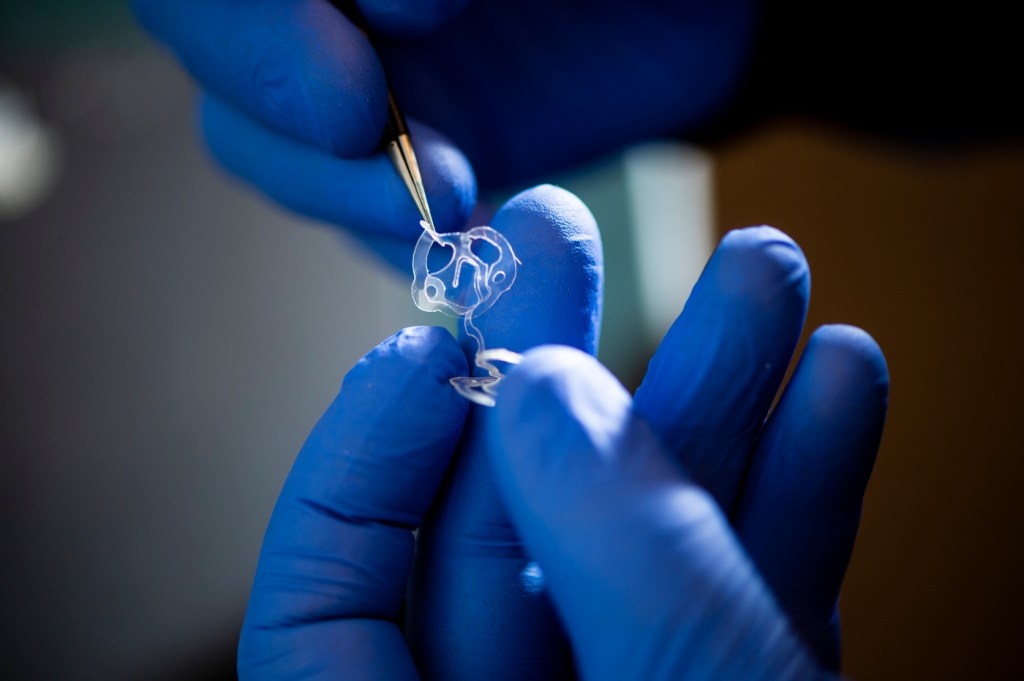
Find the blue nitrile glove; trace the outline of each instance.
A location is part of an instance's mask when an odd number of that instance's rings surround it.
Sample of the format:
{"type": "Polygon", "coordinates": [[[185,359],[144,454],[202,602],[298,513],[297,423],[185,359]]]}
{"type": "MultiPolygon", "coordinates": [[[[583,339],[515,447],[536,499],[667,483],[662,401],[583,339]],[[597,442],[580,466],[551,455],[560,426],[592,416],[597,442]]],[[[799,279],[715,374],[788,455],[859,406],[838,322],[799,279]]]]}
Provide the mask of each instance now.
{"type": "Polygon", "coordinates": [[[737,84],[750,48],[755,0],[689,2],[545,0],[494,2],[459,0],[361,0],[359,4],[378,33],[380,58],[358,31],[326,0],[133,0],[142,23],[171,48],[204,89],[203,128],[211,151],[228,169],[296,212],[346,226],[370,238],[411,242],[419,235],[419,216],[402,183],[383,154],[372,155],[387,119],[383,61],[396,96],[409,116],[432,210],[439,229],[453,231],[463,227],[477,198],[473,171],[456,147],[464,151],[485,185],[521,182],[645,138],[676,134],[714,117],[737,84]]]}
{"type": "MultiPolygon", "coordinates": [[[[384,343],[350,374],[338,399],[319,424],[297,460],[273,515],[264,543],[239,648],[239,667],[242,678],[414,678],[410,659],[414,659],[423,679],[563,679],[569,660],[569,647],[542,588],[524,588],[522,573],[530,563],[500,503],[487,458],[488,423],[479,416],[490,409],[466,405],[446,383],[447,377],[467,375],[466,362],[455,343],[436,330],[415,330],[384,343]],[[412,658],[397,626],[412,554],[411,528],[421,525],[406,627],[412,658]]],[[[587,208],[571,193],[545,185],[519,194],[498,211],[491,224],[511,242],[520,263],[515,283],[477,323],[489,347],[523,351],[538,344],[559,343],[593,353],[596,349],[603,271],[598,230],[587,208]]],[[[464,350],[475,350],[462,338],[464,350]]]]}

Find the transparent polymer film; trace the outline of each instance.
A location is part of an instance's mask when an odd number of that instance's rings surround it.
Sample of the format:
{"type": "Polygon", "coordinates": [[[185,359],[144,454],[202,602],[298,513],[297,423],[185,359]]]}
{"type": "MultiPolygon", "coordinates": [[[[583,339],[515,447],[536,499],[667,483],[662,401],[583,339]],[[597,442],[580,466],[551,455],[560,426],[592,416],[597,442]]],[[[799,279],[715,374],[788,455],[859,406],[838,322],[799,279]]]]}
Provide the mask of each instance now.
{"type": "Polygon", "coordinates": [[[486,372],[486,376],[453,377],[449,380],[459,394],[479,404],[494,406],[497,386],[503,376],[498,364],[517,364],[521,358],[520,354],[504,349],[488,349],[481,331],[474,323],[474,319],[484,314],[515,281],[518,261],[510,244],[501,233],[488,226],[475,227],[464,232],[438,233],[432,230],[426,222],[420,221],[424,231],[415,246],[412,265],[413,273],[412,295],[416,305],[426,311],[439,311],[461,319],[466,333],[478,344],[473,364],[486,372]]]}

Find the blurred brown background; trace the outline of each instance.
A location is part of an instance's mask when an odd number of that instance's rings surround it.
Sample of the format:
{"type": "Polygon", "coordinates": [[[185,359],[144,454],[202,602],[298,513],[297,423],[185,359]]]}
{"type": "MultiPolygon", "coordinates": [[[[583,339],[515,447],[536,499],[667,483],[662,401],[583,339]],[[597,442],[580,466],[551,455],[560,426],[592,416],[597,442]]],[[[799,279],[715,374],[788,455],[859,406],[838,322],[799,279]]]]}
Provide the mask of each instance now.
{"type": "Polygon", "coordinates": [[[862,527],[842,597],[846,674],[856,679],[1019,679],[1020,613],[1024,607],[1021,579],[1024,531],[1024,397],[1024,304],[1024,144],[1007,144],[937,154],[789,120],[737,140],[714,152],[717,222],[721,229],[767,222],[788,232],[803,248],[813,269],[809,329],[828,322],[850,322],[869,330],[885,350],[892,381],[889,421],[865,503],[862,527]]]}

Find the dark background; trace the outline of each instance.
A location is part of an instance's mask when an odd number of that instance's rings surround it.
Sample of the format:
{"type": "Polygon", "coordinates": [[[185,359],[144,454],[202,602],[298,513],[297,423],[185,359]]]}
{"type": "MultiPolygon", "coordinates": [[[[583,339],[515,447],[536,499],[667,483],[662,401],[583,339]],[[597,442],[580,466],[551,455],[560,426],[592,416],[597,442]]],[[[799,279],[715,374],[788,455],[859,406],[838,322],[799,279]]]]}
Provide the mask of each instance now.
{"type": "MultiPolygon", "coordinates": [[[[53,140],[53,181],[36,205],[0,213],[0,677],[22,679],[230,678],[237,632],[265,522],[291,458],[349,366],[368,348],[403,325],[438,322],[411,309],[406,279],[381,269],[342,235],[284,214],[216,172],[194,135],[191,83],[136,30],[121,2],[9,2],[0,6],[0,91],[18,95],[53,140]]],[[[806,251],[814,273],[810,326],[841,320],[866,327],[886,350],[893,382],[889,424],[865,506],[864,522],[842,599],[847,674],[856,679],[1010,679],[1018,676],[1022,510],[1021,416],[1024,193],[1024,145],[1011,141],[932,152],[790,117],[711,147],[716,230],[769,222],[792,234],[806,251]]],[[[628,257],[630,195],[619,158],[559,179],[590,203],[604,231],[609,281],[602,357],[628,385],[638,381],[654,339],[637,340],[637,272],[628,257]]]]}
{"type": "Polygon", "coordinates": [[[892,380],[889,420],[864,507],[864,519],[841,600],[847,674],[860,679],[1019,679],[1019,654],[1024,506],[1020,489],[1024,478],[1024,398],[1024,326],[1020,296],[1024,290],[1024,144],[994,145],[939,154],[882,145],[879,141],[790,121],[735,142],[715,153],[719,221],[722,226],[764,221],[781,226],[801,244],[813,268],[809,326],[843,320],[870,330],[886,353],[892,380]]]}

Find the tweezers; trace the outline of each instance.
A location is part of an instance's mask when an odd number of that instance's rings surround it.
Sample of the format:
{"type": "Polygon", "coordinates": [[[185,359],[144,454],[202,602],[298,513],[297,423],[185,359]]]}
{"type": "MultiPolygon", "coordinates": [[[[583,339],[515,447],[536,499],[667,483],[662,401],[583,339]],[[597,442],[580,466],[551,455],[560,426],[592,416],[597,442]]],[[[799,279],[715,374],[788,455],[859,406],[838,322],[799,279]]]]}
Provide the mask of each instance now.
{"type": "MultiPolygon", "coordinates": [[[[405,118],[399,107],[391,89],[388,84],[388,119],[381,143],[410,194],[422,218],[431,234],[437,234],[430,211],[420,169],[413,148],[409,131],[405,118]]],[[[354,0],[332,0],[334,5],[357,27],[369,41],[373,43],[366,20],[354,0]]]]}

